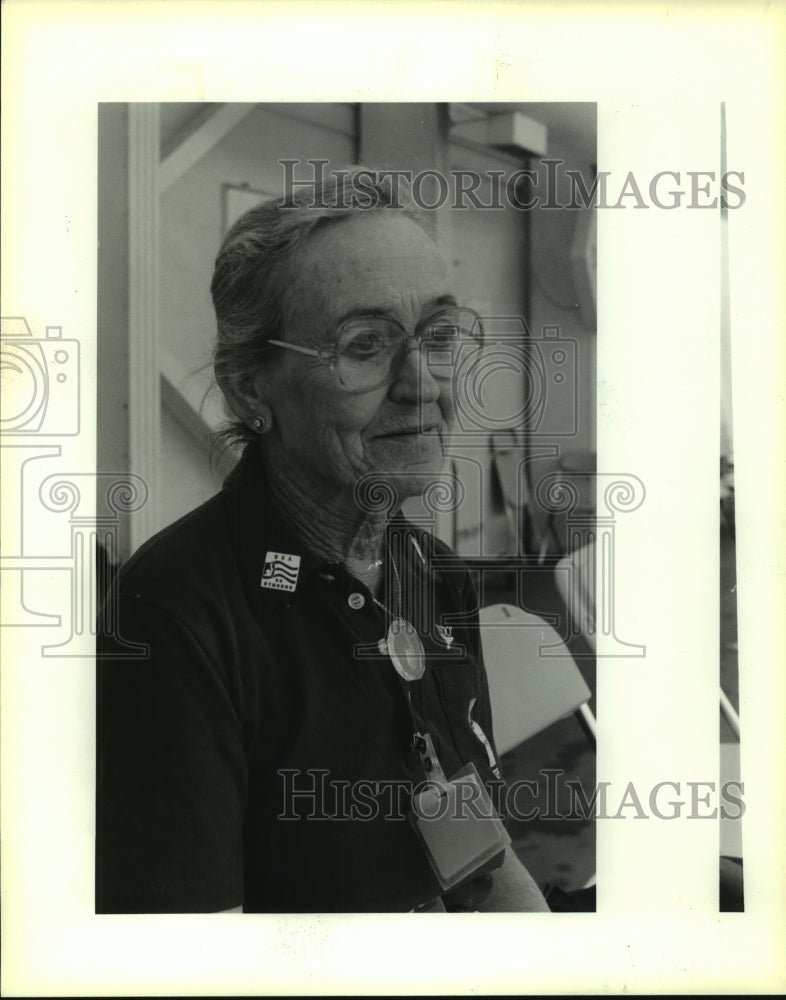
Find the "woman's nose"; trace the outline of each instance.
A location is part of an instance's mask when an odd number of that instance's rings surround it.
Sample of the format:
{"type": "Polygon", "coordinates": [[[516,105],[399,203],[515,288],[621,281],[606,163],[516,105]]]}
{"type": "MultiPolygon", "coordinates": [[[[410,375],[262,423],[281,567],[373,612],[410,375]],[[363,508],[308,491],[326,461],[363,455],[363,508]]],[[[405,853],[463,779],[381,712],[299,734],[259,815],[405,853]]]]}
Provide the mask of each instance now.
{"type": "Polygon", "coordinates": [[[438,399],[442,390],[440,382],[436,379],[425,362],[424,351],[421,340],[411,339],[408,343],[405,357],[401,369],[391,385],[390,393],[393,398],[403,401],[433,402],[438,399]]]}

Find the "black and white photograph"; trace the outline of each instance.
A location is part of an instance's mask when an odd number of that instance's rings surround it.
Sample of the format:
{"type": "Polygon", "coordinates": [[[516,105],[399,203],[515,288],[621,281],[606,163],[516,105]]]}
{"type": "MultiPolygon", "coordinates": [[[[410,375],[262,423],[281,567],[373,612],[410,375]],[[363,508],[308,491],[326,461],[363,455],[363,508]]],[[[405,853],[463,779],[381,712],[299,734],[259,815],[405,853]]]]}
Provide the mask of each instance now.
{"type": "MultiPolygon", "coordinates": [[[[127,471],[144,483],[145,504],[131,514],[127,552],[111,552],[98,648],[97,908],[99,912],[205,912],[240,907],[246,912],[528,911],[594,907],[594,585],[594,401],[596,108],[588,105],[301,104],[193,106],[101,105],[98,170],[112,176],[140,159],[122,140],[157,125],[161,140],[157,204],[130,203],[128,233],[116,221],[117,190],[100,183],[108,207],[99,204],[99,410],[115,415],[98,429],[99,471],[119,468],[137,440],[154,462],[146,476],[132,458],[127,471]],[[157,323],[139,329],[118,315],[120,263],[135,232],[146,236],[137,253],[150,278],[127,290],[130,316],[150,316],[142,296],[155,295],[157,323]],[[139,409],[124,365],[146,335],[155,365],[139,409]],[[149,245],[150,226],[133,225],[132,213],[156,219],[160,251],[149,245]],[[232,464],[218,499],[211,474],[232,464]],[[198,379],[203,358],[212,357],[208,381],[198,379]]],[[[620,477],[614,489],[635,492],[636,479],[620,477]]]]}
{"type": "Polygon", "coordinates": [[[785,23],[776,13],[669,19],[653,8],[603,23],[493,4],[485,18],[451,4],[428,6],[421,22],[391,3],[385,24],[363,6],[315,5],[314,20],[275,4],[231,5],[232,17],[195,4],[193,19],[115,3],[44,23],[11,1],[4,18],[41,71],[8,71],[39,127],[13,119],[3,130],[5,227],[2,327],[4,866],[8,995],[368,993],[752,992],[776,988],[786,975],[773,943],[783,925],[782,754],[775,734],[784,692],[779,648],[777,488],[759,485],[763,455],[783,474],[778,395],[778,272],[784,237],[776,227],[778,68],[773,42],[785,23]],[[640,35],[675,54],[707,29],[700,93],[660,80],[640,35]],[[735,40],[749,62],[757,55],[762,74],[730,92],[725,59],[735,40]],[[48,127],[59,165],[35,160],[48,127]],[[627,95],[610,64],[631,74],[642,61],[627,95]],[[57,66],[79,67],[57,93],[57,66]],[[758,123],[749,111],[771,81],[758,123]],[[31,960],[44,947],[52,969],[31,960]]]}

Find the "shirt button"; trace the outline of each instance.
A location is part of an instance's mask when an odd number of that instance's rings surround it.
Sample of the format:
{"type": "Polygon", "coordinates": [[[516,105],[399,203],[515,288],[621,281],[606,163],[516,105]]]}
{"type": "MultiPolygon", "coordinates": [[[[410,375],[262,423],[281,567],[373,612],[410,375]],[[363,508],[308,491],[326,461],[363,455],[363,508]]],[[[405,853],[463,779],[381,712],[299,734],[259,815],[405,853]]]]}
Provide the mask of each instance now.
{"type": "Polygon", "coordinates": [[[355,592],[350,594],[347,600],[350,607],[354,610],[358,610],[364,607],[365,603],[365,598],[361,593],[355,592]]]}

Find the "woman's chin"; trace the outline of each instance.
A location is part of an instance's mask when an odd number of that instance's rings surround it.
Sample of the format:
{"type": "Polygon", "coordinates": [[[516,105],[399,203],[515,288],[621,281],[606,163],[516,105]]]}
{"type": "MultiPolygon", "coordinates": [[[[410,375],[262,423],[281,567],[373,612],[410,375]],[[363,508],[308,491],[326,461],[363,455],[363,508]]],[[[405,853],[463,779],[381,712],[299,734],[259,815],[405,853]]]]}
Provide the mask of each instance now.
{"type": "MultiPolygon", "coordinates": [[[[387,474],[390,483],[397,493],[400,502],[419,496],[439,482],[442,477],[444,466],[442,458],[438,462],[424,463],[407,467],[387,474]]],[[[385,481],[386,474],[382,471],[379,475],[380,480],[385,481]]]]}

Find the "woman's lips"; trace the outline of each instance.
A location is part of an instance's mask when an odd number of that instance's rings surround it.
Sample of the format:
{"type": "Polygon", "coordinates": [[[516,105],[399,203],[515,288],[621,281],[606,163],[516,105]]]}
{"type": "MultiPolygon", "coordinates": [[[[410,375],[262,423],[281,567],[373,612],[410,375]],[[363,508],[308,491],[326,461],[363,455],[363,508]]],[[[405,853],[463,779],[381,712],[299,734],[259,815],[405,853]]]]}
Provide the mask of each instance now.
{"type": "Polygon", "coordinates": [[[439,429],[437,425],[432,425],[424,427],[418,426],[409,427],[396,429],[377,435],[377,437],[387,438],[394,437],[402,437],[418,435],[428,435],[437,433],[439,429]]]}

